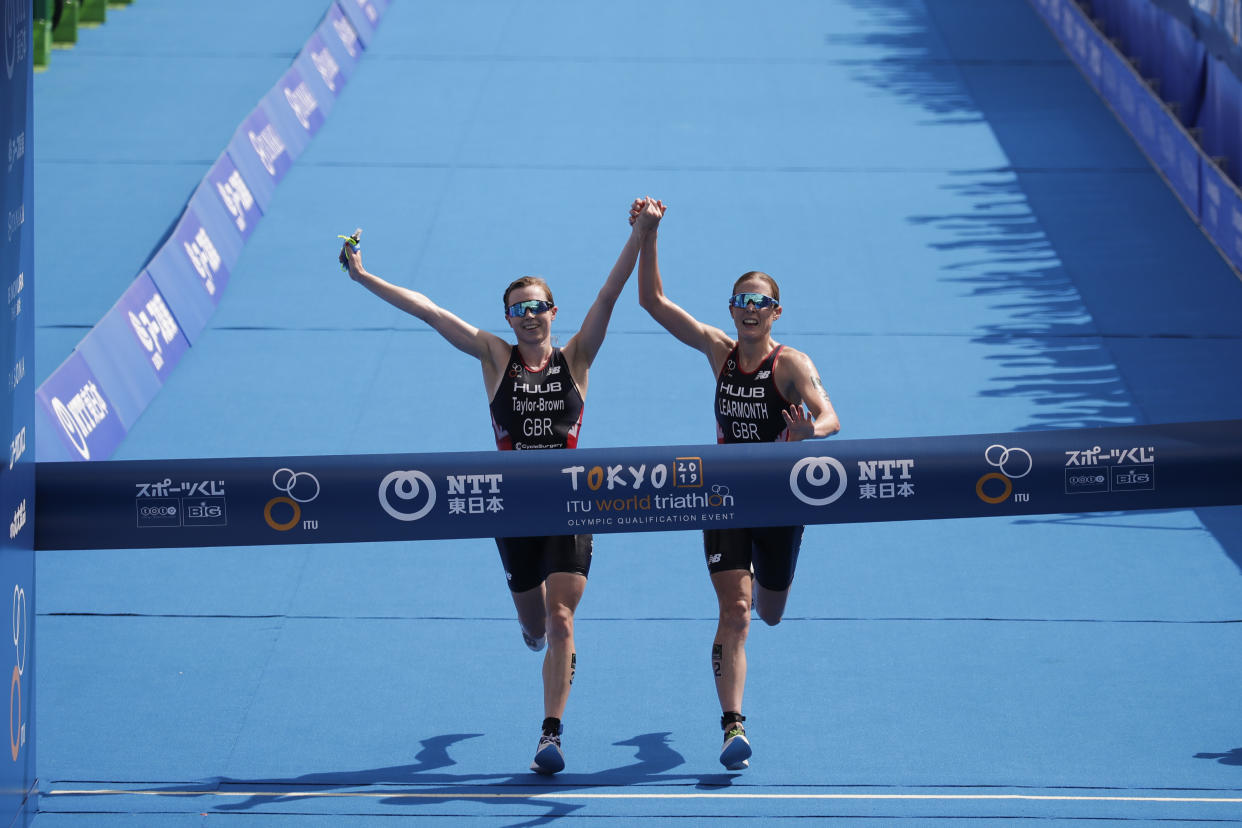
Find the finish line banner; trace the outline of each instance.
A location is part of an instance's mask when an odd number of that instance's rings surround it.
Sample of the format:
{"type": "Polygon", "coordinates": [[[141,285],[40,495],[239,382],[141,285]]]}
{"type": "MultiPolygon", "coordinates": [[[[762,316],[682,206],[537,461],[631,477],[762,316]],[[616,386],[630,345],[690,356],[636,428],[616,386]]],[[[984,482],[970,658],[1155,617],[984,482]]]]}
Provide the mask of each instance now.
{"type": "Polygon", "coordinates": [[[1242,504],[1242,422],[1236,421],[906,439],[565,450],[37,464],[36,549],[153,548],[422,540],[427,539],[651,531],[1067,513],[1242,504]]]}

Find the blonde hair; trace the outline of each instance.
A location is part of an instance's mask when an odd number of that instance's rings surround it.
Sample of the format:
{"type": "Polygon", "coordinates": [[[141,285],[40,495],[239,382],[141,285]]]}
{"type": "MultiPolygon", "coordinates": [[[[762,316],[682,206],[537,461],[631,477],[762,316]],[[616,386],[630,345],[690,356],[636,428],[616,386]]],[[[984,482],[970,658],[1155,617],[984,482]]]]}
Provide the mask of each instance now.
{"type": "Polygon", "coordinates": [[[555,305],[551,290],[546,281],[540,277],[536,276],[525,276],[513,281],[506,289],[503,296],[503,303],[506,313],[509,306],[508,299],[511,292],[524,287],[535,286],[542,288],[547,295],[547,301],[555,305]]]}
{"type": "Polygon", "coordinates": [[[770,294],[772,298],[779,301],[780,297],[779,287],[773,277],[763,272],[757,271],[749,271],[736,280],[733,287],[733,293],[737,293],[740,285],[749,279],[759,279],[767,282],[770,288],[770,294]]]}

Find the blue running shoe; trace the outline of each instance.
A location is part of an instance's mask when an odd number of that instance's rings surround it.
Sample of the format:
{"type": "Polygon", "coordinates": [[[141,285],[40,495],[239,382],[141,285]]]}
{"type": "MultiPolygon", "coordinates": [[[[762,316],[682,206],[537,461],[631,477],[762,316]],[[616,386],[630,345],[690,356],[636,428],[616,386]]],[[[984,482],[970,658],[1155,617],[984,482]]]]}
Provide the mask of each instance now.
{"type": "Polygon", "coordinates": [[[740,722],[735,722],[724,732],[724,741],[720,756],[720,762],[727,770],[739,770],[746,769],[749,764],[749,758],[752,754],[752,749],[747,739],[744,727],[740,722]]]}
{"type": "Polygon", "coordinates": [[[551,775],[563,770],[565,763],[560,743],[560,733],[545,733],[541,735],[535,756],[530,768],[534,772],[546,775],[551,775]]]}

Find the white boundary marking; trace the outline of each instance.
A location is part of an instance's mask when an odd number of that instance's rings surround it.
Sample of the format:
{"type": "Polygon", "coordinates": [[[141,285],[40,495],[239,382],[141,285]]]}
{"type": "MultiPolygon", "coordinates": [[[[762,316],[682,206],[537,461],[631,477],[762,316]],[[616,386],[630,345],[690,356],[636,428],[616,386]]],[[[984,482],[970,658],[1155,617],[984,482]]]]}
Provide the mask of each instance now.
{"type": "Polygon", "coordinates": [[[297,798],[472,799],[510,799],[533,800],[556,799],[611,800],[675,800],[711,799],[764,800],[847,800],[1038,801],[1109,802],[1197,804],[1242,804],[1242,797],[1200,797],[1024,794],[864,794],[834,793],[812,794],[744,793],[595,793],[574,791],[531,793],[447,792],[285,791],[201,791],[94,789],[52,789],[45,794],[55,796],[208,796],[246,798],[256,797],[278,799],[297,798]]]}

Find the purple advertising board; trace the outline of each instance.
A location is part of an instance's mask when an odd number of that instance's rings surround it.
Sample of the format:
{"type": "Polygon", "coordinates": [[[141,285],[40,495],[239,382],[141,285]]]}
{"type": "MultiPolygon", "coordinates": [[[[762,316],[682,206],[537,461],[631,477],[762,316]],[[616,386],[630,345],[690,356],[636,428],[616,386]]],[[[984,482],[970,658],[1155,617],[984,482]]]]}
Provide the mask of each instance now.
{"type": "Polygon", "coordinates": [[[328,45],[319,30],[311,35],[295,63],[307,77],[317,77],[322,89],[327,91],[329,97],[321,102],[329,113],[335,100],[340,95],[347,78],[342,67],[342,62],[328,45]]]}
{"type": "Polygon", "coordinates": [[[364,47],[352,25],[341,10],[337,3],[333,2],[316,32],[320,37],[336,63],[338,69],[347,82],[352,76],[363,53],[364,47]]]}
{"type": "Polygon", "coordinates": [[[228,153],[247,184],[261,211],[267,212],[278,184],[291,168],[293,161],[288,149],[288,138],[283,135],[279,126],[274,124],[266,107],[260,104],[250,114],[238,128],[228,146],[228,153]]]}
{"type": "Polygon", "coordinates": [[[314,135],[324,123],[325,113],[315,89],[306,81],[296,65],[289,69],[263,98],[262,104],[285,140],[290,158],[294,161],[305,151],[314,135]]]}
{"type": "Polygon", "coordinates": [[[114,306],[81,342],[78,350],[116,408],[116,412],[127,431],[131,429],[189,347],[167,302],[146,272],[139,275],[114,306]]]}
{"type": "Polygon", "coordinates": [[[248,240],[262,216],[262,212],[254,195],[247,182],[229,154],[225,151],[217,160],[209,170],[201,186],[214,195],[227,216],[227,220],[235,229],[242,243],[248,240]]]}
{"type": "Polygon", "coordinates": [[[38,388],[36,395],[41,422],[36,426],[39,459],[79,461],[101,460],[110,457],[127,432],[110,397],[81,354],[75,350],[38,388]],[[53,449],[56,444],[62,449],[58,452],[53,449]]]}
{"type": "Polygon", "coordinates": [[[369,48],[375,36],[376,30],[382,14],[382,9],[373,0],[337,0],[338,5],[353,27],[362,43],[364,48],[369,48]]]}
{"type": "Polygon", "coordinates": [[[221,235],[203,222],[193,207],[189,205],[169,238],[148,264],[147,272],[165,299],[187,340],[192,344],[206,325],[220,299],[229,277],[229,269],[215,241],[221,235]]]}

